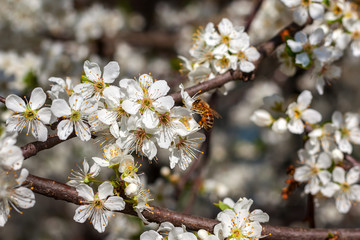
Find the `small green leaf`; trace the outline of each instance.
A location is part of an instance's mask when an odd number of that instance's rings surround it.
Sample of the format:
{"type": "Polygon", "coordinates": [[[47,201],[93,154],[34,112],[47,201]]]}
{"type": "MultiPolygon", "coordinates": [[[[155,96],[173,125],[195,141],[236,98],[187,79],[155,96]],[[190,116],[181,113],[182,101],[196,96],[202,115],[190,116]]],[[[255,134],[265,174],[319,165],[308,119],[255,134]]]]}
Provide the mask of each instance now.
{"type": "Polygon", "coordinates": [[[226,209],[232,209],[232,208],[223,202],[221,201],[218,202],[220,203],[214,203],[214,205],[218,207],[223,211],[226,209]]]}

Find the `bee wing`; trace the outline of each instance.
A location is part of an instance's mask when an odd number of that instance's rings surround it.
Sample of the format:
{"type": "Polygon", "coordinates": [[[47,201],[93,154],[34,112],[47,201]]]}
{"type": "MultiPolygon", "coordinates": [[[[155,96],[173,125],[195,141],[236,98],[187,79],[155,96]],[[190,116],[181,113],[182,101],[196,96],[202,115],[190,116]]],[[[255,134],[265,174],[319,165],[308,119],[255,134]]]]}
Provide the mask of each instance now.
{"type": "Polygon", "coordinates": [[[222,116],[217,112],[213,109],[211,109],[211,110],[214,115],[214,117],[218,118],[222,118],[222,116]]]}

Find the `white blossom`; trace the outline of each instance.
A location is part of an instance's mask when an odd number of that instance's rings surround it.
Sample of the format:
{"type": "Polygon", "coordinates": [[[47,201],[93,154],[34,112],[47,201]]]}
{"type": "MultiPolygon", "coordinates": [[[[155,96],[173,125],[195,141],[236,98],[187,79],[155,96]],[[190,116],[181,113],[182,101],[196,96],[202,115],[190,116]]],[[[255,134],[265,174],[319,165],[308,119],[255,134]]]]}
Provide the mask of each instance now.
{"type": "Polygon", "coordinates": [[[166,81],[162,80],[158,80],[154,82],[152,76],[144,74],[139,77],[139,81],[131,79],[124,79],[120,81],[120,87],[126,90],[127,94],[127,98],[122,102],[122,108],[128,113],[132,115],[139,113],[141,114],[141,118],[146,127],[153,129],[158,125],[159,121],[156,116],[156,112],[163,113],[169,111],[174,105],[174,101],[172,97],[166,95],[170,88],[168,86],[166,81]]]}
{"type": "Polygon", "coordinates": [[[85,158],[84,161],[82,163],[82,168],[80,167],[78,167],[78,171],[74,171],[73,168],[71,174],[73,176],[69,177],[70,181],[69,180],[66,184],[73,187],[76,187],[81,184],[88,184],[90,181],[92,179],[99,175],[101,169],[99,165],[95,163],[90,167],[85,158]]]}
{"type": "Polygon", "coordinates": [[[83,184],[77,186],[76,189],[80,197],[84,198],[84,204],[77,208],[75,212],[74,219],[76,222],[83,223],[89,218],[95,229],[99,232],[104,232],[106,227],[108,223],[108,218],[110,218],[113,211],[122,211],[125,207],[125,203],[122,197],[114,196],[112,183],[108,182],[103,182],[98,188],[98,192],[94,195],[93,189],[87,185],[83,184]]]}
{"type": "Polygon", "coordinates": [[[188,136],[181,137],[180,135],[175,138],[173,143],[172,144],[169,149],[170,153],[169,159],[170,161],[170,167],[173,169],[177,164],[183,170],[185,170],[189,165],[192,161],[193,159],[197,159],[197,153],[202,153],[198,150],[199,144],[205,140],[205,135],[201,133],[196,132],[188,136]]]}
{"type": "Polygon", "coordinates": [[[308,108],[311,102],[312,98],[312,94],[308,90],[304,90],[298,97],[296,102],[291,103],[288,107],[286,112],[289,116],[290,118],[290,122],[288,123],[288,127],[289,131],[295,134],[300,134],[304,132],[304,125],[303,121],[307,122],[305,123],[313,124],[318,122],[321,121],[322,117],[318,111],[308,108]]]}
{"type": "Polygon", "coordinates": [[[221,222],[214,226],[214,232],[217,237],[221,239],[247,239],[247,240],[260,238],[262,229],[260,222],[266,222],[269,220],[269,216],[261,210],[257,209],[250,213],[249,210],[253,202],[251,199],[249,200],[245,198],[240,198],[234,205],[232,209],[226,209],[218,214],[217,219],[221,222]]]}
{"type": "Polygon", "coordinates": [[[0,226],[3,227],[7,221],[10,214],[10,210],[13,209],[20,213],[22,212],[17,208],[29,209],[35,205],[35,197],[33,192],[29,189],[21,185],[28,176],[28,172],[26,169],[22,169],[18,178],[16,178],[17,176],[15,173],[13,174],[0,169],[0,226]]]}
{"type": "Polygon", "coordinates": [[[360,138],[359,119],[359,115],[354,113],[346,113],[344,119],[340,112],[337,111],[333,113],[332,117],[332,121],[336,129],[335,135],[335,139],[339,147],[339,149],[345,153],[351,154],[353,149],[351,143],[359,145],[360,143],[360,138]]]}
{"type": "Polygon", "coordinates": [[[320,153],[319,156],[315,156],[311,155],[305,150],[301,150],[297,153],[300,159],[303,166],[296,168],[294,175],[294,179],[299,182],[306,182],[307,184],[305,187],[305,193],[310,193],[313,195],[317,194],[320,190],[322,186],[326,185],[331,179],[331,173],[327,169],[331,167],[332,162],[330,156],[325,152],[320,153]]]}
{"type": "Polygon", "coordinates": [[[51,119],[51,112],[50,108],[46,107],[41,108],[45,104],[46,96],[42,88],[38,87],[33,90],[30,98],[29,102],[25,103],[25,101],[16,95],[12,94],[6,98],[6,107],[11,110],[13,110],[16,114],[11,117],[6,121],[7,127],[7,131],[12,132],[17,132],[22,131],[22,129],[28,126],[28,132],[31,130],[32,135],[39,141],[46,141],[48,136],[48,131],[45,125],[50,123],[51,119]]]}
{"type": "Polygon", "coordinates": [[[84,70],[86,77],[84,80],[84,83],[76,85],[74,88],[75,92],[82,95],[85,98],[89,98],[94,96],[97,101],[103,96],[103,92],[105,88],[109,86],[109,84],[113,83],[120,73],[120,68],[117,62],[113,61],[108,63],[104,68],[103,76],[98,64],[90,61],[85,61],[84,66],[84,70]]]}
{"type": "Polygon", "coordinates": [[[7,170],[13,169],[14,170],[18,170],[21,168],[24,158],[22,152],[22,151],[19,147],[15,145],[17,136],[17,134],[7,135],[3,133],[0,138],[0,167],[1,167],[7,170]]]}
{"type": "Polygon", "coordinates": [[[55,99],[52,104],[51,110],[56,117],[65,119],[60,121],[57,127],[57,133],[60,139],[63,140],[67,139],[72,132],[75,127],[75,134],[83,141],[87,141],[91,139],[91,134],[90,129],[87,123],[87,119],[89,114],[93,113],[97,108],[97,102],[93,102],[92,100],[86,100],[81,95],[73,94],[69,99],[69,104],[63,99],[55,99]]]}
{"type": "Polygon", "coordinates": [[[358,183],[360,172],[359,167],[354,167],[349,170],[347,174],[345,174],[345,170],[340,167],[335,167],[332,174],[333,182],[331,182],[324,188],[322,192],[325,196],[330,197],[334,195],[336,202],[336,206],[339,212],[346,213],[350,210],[352,202],[360,202],[360,185],[355,183],[358,183]]]}

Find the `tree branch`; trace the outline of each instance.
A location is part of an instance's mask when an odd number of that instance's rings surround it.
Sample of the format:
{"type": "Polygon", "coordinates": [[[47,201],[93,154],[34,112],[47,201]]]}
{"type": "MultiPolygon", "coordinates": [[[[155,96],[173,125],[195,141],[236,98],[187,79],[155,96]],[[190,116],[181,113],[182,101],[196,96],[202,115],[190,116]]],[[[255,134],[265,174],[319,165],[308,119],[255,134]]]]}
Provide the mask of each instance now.
{"type": "Polygon", "coordinates": [[[37,141],[30,143],[27,144],[22,147],[21,148],[24,158],[25,159],[30,158],[30,157],[35,155],[40,151],[47,149],[49,149],[59,144],[72,138],[76,137],[76,135],[74,131],[66,140],[60,140],[58,136],[56,135],[50,135],[46,141],[45,142],[37,141]]]}
{"type": "MultiPolygon", "coordinates": [[[[360,229],[316,229],[296,228],[272,226],[267,225],[263,227],[263,234],[269,235],[266,239],[288,240],[307,239],[322,240],[327,239],[329,233],[336,235],[341,239],[360,239],[360,229]]],[[[188,230],[195,230],[204,229],[210,232],[212,232],[215,225],[219,223],[217,220],[183,214],[159,207],[151,206],[151,209],[143,211],[143,214],[146,219],[151,222],[155,222],[159,223],[167,221],[171,222],[176,226],[185,225],[188,230]]],[[[78,196],[75,188],[52,180],[38,177],[30,174],[24,184],[30,188],[36,193],[59,200],[61,200],[80,205],[82,198],[78,196]]],[[[127,204],[125,209],[121,213],[137,216],[131,205],[127,204]]]]}

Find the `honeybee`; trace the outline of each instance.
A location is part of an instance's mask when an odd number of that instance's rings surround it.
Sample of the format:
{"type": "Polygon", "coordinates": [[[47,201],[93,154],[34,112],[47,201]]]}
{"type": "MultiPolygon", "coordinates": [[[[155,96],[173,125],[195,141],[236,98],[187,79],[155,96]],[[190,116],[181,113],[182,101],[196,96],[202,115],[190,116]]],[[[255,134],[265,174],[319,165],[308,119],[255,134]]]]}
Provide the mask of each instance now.
{"type": "Polygon", "coordinates": [[[210,108],[209,104],[204,101],[204,100],[200,98],[196,98],[192,105],[192,110],[201,115],[201,120],[198,122],[200,126],[204,128],[207,132],[208,131],[213,127],[214,120],[214,117],[219,118],[221,118],[221,115],[211,108],[210,108]]]}

